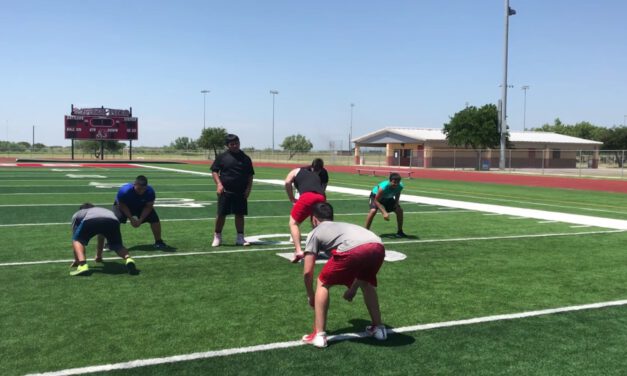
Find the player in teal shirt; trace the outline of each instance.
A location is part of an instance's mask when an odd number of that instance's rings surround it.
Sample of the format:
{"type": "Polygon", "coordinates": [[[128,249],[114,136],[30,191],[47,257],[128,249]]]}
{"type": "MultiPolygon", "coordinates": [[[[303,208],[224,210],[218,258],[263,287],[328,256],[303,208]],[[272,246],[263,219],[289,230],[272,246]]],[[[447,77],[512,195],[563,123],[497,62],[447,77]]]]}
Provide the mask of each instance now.
{"type": "Polygon", "coordinates": [[[388,180],[381,182],[374,187],[370,195],[370,209],[367,215],[365,225],[366,229],[370,229],[373,220],[378,210],[383,214],[384,220],[389,221],[389,212],[395,212],[397,220],[397,237],[406,237],[406,235],[403,231],[403,210],[399,203],[402,189],[405,187],[401,181],[401,176],[397,173],[391,173],[388,180]]]}

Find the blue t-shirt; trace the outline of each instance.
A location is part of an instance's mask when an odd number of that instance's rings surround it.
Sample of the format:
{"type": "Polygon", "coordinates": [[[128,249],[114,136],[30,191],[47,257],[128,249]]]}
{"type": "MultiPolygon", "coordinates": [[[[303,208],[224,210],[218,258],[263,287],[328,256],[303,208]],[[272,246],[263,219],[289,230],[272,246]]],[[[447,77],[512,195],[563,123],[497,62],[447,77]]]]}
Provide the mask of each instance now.
{"type": "Polygon", "coordinates": [[[134,183],[127,183],[120,188],[117,194],[115,202],[125,204],[130,210],[134,215],[139,215],[147,203],[154,202],[156,198],[156,194],[154,189],[149,185],[147,185],[146,190],[141,196],[134,189],[134,183]]]}

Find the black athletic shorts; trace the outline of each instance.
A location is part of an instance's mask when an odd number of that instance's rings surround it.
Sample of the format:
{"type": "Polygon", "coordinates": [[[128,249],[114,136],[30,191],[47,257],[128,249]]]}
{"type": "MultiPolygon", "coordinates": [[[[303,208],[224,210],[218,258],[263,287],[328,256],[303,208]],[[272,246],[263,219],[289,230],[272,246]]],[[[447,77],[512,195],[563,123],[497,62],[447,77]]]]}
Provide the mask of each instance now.
{"type": "Polygon", "coordinates": [[[96,219],[83,220],[74,232],[72,239],[79,242],[85,246],[87,246],[91,238],[97,235],[102,235],[106,238],[109,248],[115,251],[121,250],[123,246],[119,222],[110,218],[94,218],[96,219]]]}
{"type": "MultiPolygon", "coordinates": [[[[153,208],[149,215],[141,223],[156,223],[161,221],[155,209],[153,208]]],[[[126,223],[128,219],[120,210],[118,205],[114,205],[112,210],[121,223],[126,223]]],[[[131,215],[139,218],[141,215],[141,211],[137,212],[131,211],[131,215]]]]}
{"type": "Polygon", "coordinates": [[[231,214],[240,215],[247,215],[247,200],[244,193],[224,192],[220,195],[218,195],[218,202],[217,215],[223,216],[231,214]]]}
{"type": "MultiPolygon", "coordinates": [[[[396,199],[394,198],[382,198],[380,202],[383,206],[387,212],[391,212],[395,211],[396,207],[396,199]]],[[[370,208],[373,209],[378,209],[378,208],[375,203],[375,199],[376,195],[372,193],[371,193],[369,201],[370,208]]]]}

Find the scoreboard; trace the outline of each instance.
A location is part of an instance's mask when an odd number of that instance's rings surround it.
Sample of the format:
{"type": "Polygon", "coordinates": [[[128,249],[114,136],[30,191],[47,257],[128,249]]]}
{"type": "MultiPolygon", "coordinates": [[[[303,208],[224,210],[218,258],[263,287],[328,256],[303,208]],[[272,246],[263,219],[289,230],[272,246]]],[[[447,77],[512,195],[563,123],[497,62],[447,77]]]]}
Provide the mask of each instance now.
{"type": "Polygon", "coordinates": [[[138,119],[132,116],[132,107],[128,110],[124,109],[96,108],[77,108],[72,105],[71,110],[71,115],[65,115],[65,139],[92,140],[138,140],[138,119]]]}

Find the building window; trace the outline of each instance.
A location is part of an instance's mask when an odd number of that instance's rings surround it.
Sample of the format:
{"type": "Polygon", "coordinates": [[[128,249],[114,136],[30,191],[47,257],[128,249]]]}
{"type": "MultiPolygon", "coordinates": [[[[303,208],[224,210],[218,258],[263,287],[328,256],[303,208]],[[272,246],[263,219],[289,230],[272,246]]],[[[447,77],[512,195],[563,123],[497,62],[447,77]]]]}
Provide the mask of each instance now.
{"type": "Polygon", "coordinates": [[[559,149],[553,149],[552,152],[552,159],[556,160],[560,159],[561,153],[559,149]]]}

